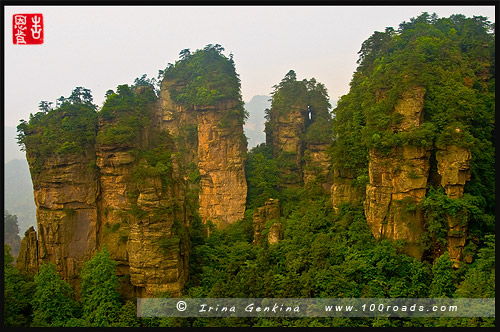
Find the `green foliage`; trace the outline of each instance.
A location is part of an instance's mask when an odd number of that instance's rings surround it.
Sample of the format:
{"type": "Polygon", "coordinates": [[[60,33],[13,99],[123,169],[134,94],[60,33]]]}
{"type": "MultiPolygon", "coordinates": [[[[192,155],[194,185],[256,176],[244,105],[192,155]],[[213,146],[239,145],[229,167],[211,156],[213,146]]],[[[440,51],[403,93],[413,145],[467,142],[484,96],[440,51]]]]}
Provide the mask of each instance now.
{"type": "Polygon", "coordinates": [[[322,143],[324,144],[331,143],[331,120],[327,118],[321,117],[316,119],[313,123],[309,125],[305,133],[304,138],[304,142],[307,144],[317,144],[322,143]]]}
{"type": "Polygon", "coordinates": [[[134,170],[133,178],[136,183],[144,184],[148,178],[152,178],[159,177],[161,180],[163,189],[172,184],[172,162],[171,160],[173,139],[167,133],[163,131],[158,134],[158,139],[159,143],[153,148],[140,151],[138,157],[139,162],[134,170]]]}
{"type": "Polygon", "coordinates": [[[277,188],[278,188],[280,181],[278,177],[278,169],[277,162],[272,157],[272,153],[269,147],[264,144],[260,144],[252,149],[247,156],[245,167],[245,173],[248,187],[247,202],[247,208],[254,209],[263,205],[268,198],[278,198],[278,193],[277,188]]]}
{"type": "Polygon", "coordinates": [[[434,298],[445,297],[452,297],[453,293],[455,290],[452,263],[449,256],[448,252],[446,252],[438,258],[435,262],[432,268],[433,278],[432,282],[430,286],[429,295],[434,298]]]}
{"type": "Polygon", "coordinates": [[[484,224],[490,223],[490,217],[484,211],[484,201],[479,197],[467,193],[461,198],[449,198],[442,188],[435,189],[431,187],[428,190],[425,198],[420,202],[418,207],[424,212],[426,223],[426,232],[422,238],[423,249],[428,250],[433,246],[435,251],[439,251],[438,247],[444,249],[447,243],[447,234],[449,230],[448,218],[452,218],[461,223],[462,226],[468,226],[469,230],[469,239],[484,234],[477,229],[485,228],[484,224]]]}
{"type": "Polygon", "coordinates": [[[32,279],[27,276],[21,274],[16,270],[12,264],[14,259],[10,252],[11,249],[8,244],[4,244],[4,296],[4,309],[3,313],[4,321],[4,326],[9,327],[25,327],[30,325],[30,317],[32,310],[31,302],[35,291],[35,285],[32,279]]]}
{"type": "Polygon", "coordinates": [[[65,281],[61,280],[59,274],[56,269],[56,266],[52,263],[47,264],[43,264],[39,273],[35,276],[36,290],[33,296],[32,304],[33,308],[33,320],[31,326],[42,327],[48,327],[63,326],[68,319],[74,317],[77,309],[72,288],[65,281]]]}
{"type": "Polygon", "coordinates": [[[46,102],[41,102],[40,107],[41,111],[34,114],[30,114],[29,121],[24,120],[17,126],[18,136],[18,144],[29,153],[29,162],[33,173],[38,173],[47,158],[54,156],[62,156],[70,154],[84,153],[85,149],[94,145],[97,131],[97,119],[96,106],[92,104],[92,97],[89,90],[77,87],[68,98],[60,97],[58,106],[54,109],[47,107],[46,102]]]}
{"type": "Polygon", "coordinates": [[[193,54],[187,49],[180,52],[181,59],[177,61],[163,72],[164,79],[172,80],[175,83],[170,91],[172,100],[175,102],[188,108],[212,106],[224,100],[231,99],[236,100],[238,104],[235,109],[237,117],[242,124],[246,115],[243,106],[240,90],[240,81],[239,76],[236,72],[232,55],[228,58],[222,52],[225,50],[218,44],[208,44],[204,49],[196,50],[193,54]]]}
{"type": "Polygon", "coordinates": [[[136,86],[130,87],[127,85],[119,85],[115,94],[112,90],[108,91],[106,100],[101,110],[98,114],[99,118],[105,121],[104,125],[100,128],[96,139],[99,144],[112,145],[132,145],[139,137],[140,129],[150,124],[150,114],[154,108],[154,104],[157,100],[155,93],[151,87],[147,86],[136,86]]]}
{"type": "Polygon", "coordinates": [[[96,253],[90,260],[85,263],[81,273],[81,292],[82,318],[87,326],[112,326],[113,323],[117,322],[121,306],[118,290],[119,283],[115,272],[116,266],[116,262],[112,260],[107,250],[104,246],[101,251],[96,253]]]}
{"type": "Polygon", "coordinates": [[[137,317],[137,307],[135,301],[127,301],[121,308],[119,313],[118,320],[112,327],[141,327],[141,318],[137,317]]]}
{"type": "Polygon", "coordinates": [[[488,213],[493,215],[494,179],[493,143],[494,123],[494,58],[495,38],[492,26],[484,17],[467,18],[462,15],[453,15],[447,19],[423,13],[419,17],[403,22],[397,31],[392,28],[386,28],[385,32],[376,32],[363,43],[360,51],[359,66],[353,77],[349,94],[342,97],[334,111],[333,129],[334,133],[333,156],[334,168],[350,170],[355,173],[354,177],[367,173],[368,149],[375,148],[381,152],[390,153],[393,147],[407,145],[445,148],[450,145],[470,148],[472,153],[472,177],[465,190],[476,196],[483,196],[488,202],[488,213]],[[395,109],[396,103],[402,98],[404,93],[413,92],[418,86],[425,91],[423,125],[400,132],[393,130],[400,124],[401,116],[395,109]]]}
{"type": "Polygon", "coordinates": [[[477,258],[465,275],[464,279],[458,287],[455,293],[455,297],[472,298],[478,297],[483,298],[488,298],[495,297],[495,235],[487,235],[485,246],[479,250],[477,258]]]}

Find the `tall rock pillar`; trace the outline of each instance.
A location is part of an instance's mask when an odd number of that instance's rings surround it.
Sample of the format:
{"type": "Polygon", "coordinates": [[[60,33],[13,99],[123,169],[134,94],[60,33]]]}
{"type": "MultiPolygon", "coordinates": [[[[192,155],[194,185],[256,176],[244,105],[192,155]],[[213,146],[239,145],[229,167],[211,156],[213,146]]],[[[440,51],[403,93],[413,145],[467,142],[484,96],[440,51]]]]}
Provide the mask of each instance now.
{"type": "MultiPolygon", "coordinates": [[[[424,222],[423,215],[417,205],[425,197],[430,165],[429,161],[431,153],[427,147],[407,146],[394,146],[389,154],[383,153],[372,148],[369,152],[369,183],[366,189],[366,197],[364,205],[367,222],[376,238],[388,238],[394,240],[406,240],[408,244],[407,251],[410,255],[420,259],[423,253],[417,244],[423,231],[424,222]]],[[[425,90],[417,87],[412,90],[405,92],[393,109],[402,116],[402,120],[395,131],[403,132],[419,126],[423,120],[423,105],[425,90]]]]}

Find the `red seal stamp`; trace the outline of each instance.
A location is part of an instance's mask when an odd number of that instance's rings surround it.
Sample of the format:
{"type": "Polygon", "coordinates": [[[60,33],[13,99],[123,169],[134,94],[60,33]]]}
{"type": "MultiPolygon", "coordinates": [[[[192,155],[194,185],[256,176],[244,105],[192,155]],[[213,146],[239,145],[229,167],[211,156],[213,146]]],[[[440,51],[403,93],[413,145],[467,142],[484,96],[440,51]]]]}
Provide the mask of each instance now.
{"type": "Polygon", "coordinates": [[[13,43],[16,45],[24,45],[43,44],[44,37],[43,14],[14,14],[12,19],[13,27],[13,43]]]}

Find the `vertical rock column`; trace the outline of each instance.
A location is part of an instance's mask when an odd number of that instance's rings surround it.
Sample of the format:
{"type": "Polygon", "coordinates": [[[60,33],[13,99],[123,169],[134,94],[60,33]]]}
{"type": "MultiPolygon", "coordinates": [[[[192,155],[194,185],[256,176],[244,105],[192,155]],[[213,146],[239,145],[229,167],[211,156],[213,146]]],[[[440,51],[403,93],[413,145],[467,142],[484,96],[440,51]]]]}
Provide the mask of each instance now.
{"type": "MultiPolygon", "coordinates": [[[[54,262],[60,275],[75,288],[78,283],[79,271],[85,261],[91,257],[97,245],[96,239],[97,219],[96,197],[98,193],[98,187],[95,169],[93,167],[95,160],[94,151],[84,151],[83,153],[60,156],[53,155],[45,160],[40,172],[32,174],[35,202],[37,209],[38,241],[35,247],[34,230],[29,231],[29,244],[27,249],[30,260],[37,256],[38,269],[43,263],[54,262]],[[37,254],[32,252],[36,246],[37,254]]],[[[33,271],[35,263],[30,261],[27,267],[33,271]]]]}
{"type": "MultiPolygon", "coordinates": [[[[111,256],[117,263],[117,274],[120,276],[129,275],[129,259],[127,251],[127,239],[133,219],[128,213],[130,206],[130,198],[126,196],[135,191],[131,178],[135,165],[135,159],[130,152],[133,147],[124,145],[120,146],[114,145],[96,145],[97,161],[97,165],[100,170],[100,175],[99,179],[101,188],[99,206],[100,221],[99,226],[99,243],[101,248],[105,244],[111,256]]],[[[122,293],[126,293],[129,296],[133,296],[133,292],[129,285],[122,284],[122,293]]]]}
{"type": "Polygon", "coordinates": [[[307,109],[307,105],[293,105],[290,109],[284,110],[273,110],[270,121],[266,122],[266,144],[272,146],[273,156],[277,159],[280,171],[279,175],[282,181],[282,186],[287,187],[300,185],[303,181],[303,171],[302,162],[304,150],[303,141],[300,139],[306,128],[306,116],[304,113],[307,109]]]}
{"type": "Polygon", "coordinates": [[[304,153],[305,165],[303,175],[305,185],[316,180],[320,180],[321,185],[326,192],[330,191],[332,183],[329,178],[330,169],[332,165],[330,154],[328,152],[329,143],[323,143],[316,142],[312,143],[309,143],[306,145],[306,149],[304,153]]]}
{"type": "Polygon", "coordinates": [[[275,222],[270,226],[268,236],[268,240],[270,244],[275,243],[281,238],[281,234],[282,228],[280,221],[280,209],[279,200],[275,199],[269,198],[262,207],[257,208],[254,213],[253,216],[254,238],[253,242],[254,244],[261,243],[264,238],[263,231],[267,222],[271,220],[275,222]]]}
{"type": "MultiPolygon", "coordinates": [[[[421,259],[422,253],[418,246],[418,242],[423,230],[423,215],[416,205],[425,197],[430,165],[430,150],[424,147],[410,146],[394,147],[388,155],[370,148],[369,177],[369,183],[366,189],[366,197],[364,205],[367,222],[376,238],[386,238],[394,240],[402,239],[408,242],[407,251],[409,255],[421,259]]],[[[402,121],[394,131],[407,131],[411,128],[420,126],[423,118],[423,103],[425,91],[420,88],[416,88],[405,93],[395,106],[395,111],[402,115],[402,121]]]]}
{"type": "MultiPolygon", "coordinates": [[[[438,172],[441,176],[441,184],[449,198],[458,199],[463,196],[465,183],[470,179],[470,166],[471,154],[469,149],[456,146],[447,146],[437,151],[436,155],[438,172]]],[[[456,267],[462,259],[462,251],[466,241],[467,231],[467,224],[461,222],[467,218],[455,217],[448,215],[447,220],[449,228],[447,236],[448,244],[448,250],[450,257],[456,267]]]]}
{"type": "Polygon", "coordinates": [[[198,129],[198,167],[201,178],[200,183],[199,204],[200,208],[199,213],[203,223],[212,220],[220,229],[243,218],[245,209],[247,187],[244,169],[244,157],[246,150],[246,141],[244,137],[242,121],[236,107],[238,102],[229,100],[211,108],[197,109],[198,129]]]}
{"type": "Polygon", "coordinates": [[[31,275],[38,273],[38,244],[37,235],[35,230],[32,225],[26,232],[21,242],[20,250],[16,262],[16,267],[21,273],[31,275]]]}

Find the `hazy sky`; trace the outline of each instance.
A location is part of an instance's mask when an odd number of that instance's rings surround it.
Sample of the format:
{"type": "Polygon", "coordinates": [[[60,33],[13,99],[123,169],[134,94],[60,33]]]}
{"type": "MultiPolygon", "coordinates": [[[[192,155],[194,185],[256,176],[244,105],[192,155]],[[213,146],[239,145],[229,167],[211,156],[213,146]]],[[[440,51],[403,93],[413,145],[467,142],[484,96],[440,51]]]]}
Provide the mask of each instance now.
{"type": "Polygon", "coordinates": [[[221,44],[225,49],[225,54],[233,53],[237,71],[240,75],[244,102],[256,95],[269,95],[273,85],[278,83],[290,69],[294,69],[299,79],[314,77],[326,86],[333,101],[348,92],[350,80],[355,69],[361,44],[375,31],[382,31],[389,26],[397,28],[399,24],[426,11],[444,17],[456,14],[487,16],[491,22],[495,22],[495,6],[489,6],[305,6],[236,6],[192,7],[166,6],[162,7],[50,6],[6,6],[4,19],[5,47],[5,126],[17,126],[20,119],[27,119],[30,113],[36,113],[41,100],[55,101],[60,96],[68,96],[75,87],[82,86],[92,90],[95,103],[101,106],[106,91],[122,84],[132,84],[134,79],[145,73],[152,78],[170,62],[174,63],[182,49],[198,50],[208,44],[221,44]],[[12,45],[12,15],[20,13],[43,13],[45,29],[44,45],[12,45]]]}

